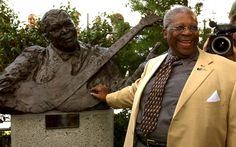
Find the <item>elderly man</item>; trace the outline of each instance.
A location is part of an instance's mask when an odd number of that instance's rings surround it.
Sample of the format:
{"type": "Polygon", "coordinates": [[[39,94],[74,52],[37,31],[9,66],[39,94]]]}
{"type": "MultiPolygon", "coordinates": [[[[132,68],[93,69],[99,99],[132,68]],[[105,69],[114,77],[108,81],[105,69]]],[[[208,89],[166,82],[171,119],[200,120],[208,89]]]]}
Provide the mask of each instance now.
{"type": "Polygon", "coordinates": [[[235,147],[236,129],[236,63],[218,55],[207,53],[198,48],[199,34],[197,17],[188,7],[180,6],[169,10],[164,16],[163,27],[163,31],[164,37],[167,41],[169,48],[168,53],[162,55],[154,58],[148,61],[142,74],[141,78],[131,85],[113,93],[108,93],[106,86],[99,84],[95,87],[91,89],[91,94],[100,100],[106,102],[114,108],[124,108],[128,107],[132,108],[129,124],[127,131],[124,147],[167,147],[182,147],[186,146],[191,147],[235,147]]]}

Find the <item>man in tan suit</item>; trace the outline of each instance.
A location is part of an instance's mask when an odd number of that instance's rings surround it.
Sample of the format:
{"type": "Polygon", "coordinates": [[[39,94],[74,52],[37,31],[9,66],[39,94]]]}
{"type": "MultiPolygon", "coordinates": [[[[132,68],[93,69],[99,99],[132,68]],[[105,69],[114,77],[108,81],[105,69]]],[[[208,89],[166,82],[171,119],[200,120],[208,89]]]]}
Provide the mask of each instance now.
{"type": "Polygon", "coordinates": [[[234,141],[236,137],[236,63],[218,55],[206,53],[197,47],[199,36],[197,19],[193,12],[188,7],[180,6],[169,10],[164,17],[163,28],[163,34],[169,45],[168,53],[162,55],[152,59],[147,63],[141,77],[136,82],[129,86],[113,93],[108,94],[107,86],[100,84],[91,89],[91,94],[102,101],[106,101],[112,108],[132,108],[131,114],[124,147],[143,147],[147,146],[152,147],[205,147],[236,147],[236,142],[234,141]],[[146,106],[145,104],[149,99],[149,94],[152,93],[152,86],[155,80],[159,75],[157,74],[162,67],[172,55],[181,58],[173,63],[170,76],[164,88],[164,92],[162,96],[161,108],[155,129],[150,132],[146,135],[143,133],[142,126],[146,106]]]}

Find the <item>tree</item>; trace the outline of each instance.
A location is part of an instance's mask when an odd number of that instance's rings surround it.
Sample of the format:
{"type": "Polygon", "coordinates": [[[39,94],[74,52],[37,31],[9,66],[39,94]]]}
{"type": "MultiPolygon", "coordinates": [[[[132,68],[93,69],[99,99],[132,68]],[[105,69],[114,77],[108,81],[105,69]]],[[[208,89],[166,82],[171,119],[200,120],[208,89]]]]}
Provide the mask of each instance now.
{"type": "Polygon", "coordinates": [[[107,19],[107,15],[108,14],[104,13],[100,16],[97,16],[92,22],[91,27],[89,26],[80,32],[79,36],[79,40],[80,40],[93,46],[98,45],[96,46],[109,47],[113,42],[114,41],[110,40],[109,35],[112,34],[112,27],[108,21],[107,19]]]}
{"type": "Polygon", "coordinates": [[[10,147],[11,141],[10,131],[0,130],[0,146],[3,147],[10,147]]]}
{"type": "Polygon", "coordinates": [[[45,45],[46,41],[42,35],[37,27],[35,28],[28,28],[21,25],[19,19],[18,21],[18,17],[11,8],[9,8],[7,4],[2,0],[0,0],[0,29],[0,71],[1,71],[18,56],[25,47],[30,46],[36,44],[43,46],[45,45]]]}
{"type": "Polygon", "coordinates": [[[13,21],[18,18],[10,8],[6,6],[6,3],[2,0],[0,0],[0,39],[0,70],[2,70],[15,56],[19,50],[16,48],[12,48],[12,45],[15,44],[15,40],[13,36],[16,34],[16,30],[18,25],[19,25],[19,22],[17,22],[13,21]]]}
{"type": "Polygon", "coordinates": [[[123,109],[122,111],[114,115],[114,147],[122,147],[124,142],[125,137],[127,129],[129,117],[130,117],[129,113],[129,109],[123,109]]]}

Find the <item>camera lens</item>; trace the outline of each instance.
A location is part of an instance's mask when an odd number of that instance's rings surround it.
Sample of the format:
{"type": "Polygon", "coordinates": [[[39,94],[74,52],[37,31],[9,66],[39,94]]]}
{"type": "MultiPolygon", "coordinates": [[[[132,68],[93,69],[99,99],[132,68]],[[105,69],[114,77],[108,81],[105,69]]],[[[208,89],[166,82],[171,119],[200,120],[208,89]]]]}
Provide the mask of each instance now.
{"type": "Polygon", "coordinates": [[[231,46],[231,42],[230,39],[224,36],[220,36],[218,37],[217,37],[213,40],[211,45],[213,51],[218,54],[222,55],[226,53],[230,50],[231,46]]]}

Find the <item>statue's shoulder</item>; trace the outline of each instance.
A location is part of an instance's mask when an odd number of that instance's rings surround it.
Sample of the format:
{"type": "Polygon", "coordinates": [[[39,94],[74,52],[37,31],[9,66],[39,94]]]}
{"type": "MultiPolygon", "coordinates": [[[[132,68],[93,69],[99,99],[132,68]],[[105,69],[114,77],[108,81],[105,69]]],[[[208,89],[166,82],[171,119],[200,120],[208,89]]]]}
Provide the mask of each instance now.
{"type": "Polygon", "coordinates": [[[30,74],[35,73],[33,72],[37,70],[36,69],[41,60],[45,51],[45,48],[38,46],[32,46],[25,48],[22,52],[12,63],[7,66],[1,74],[0,77],[0,95],[3,91],[3,93],[10,92],[14,92],[17,86],[16,85],[21,82],[19,81],[26,80],[29,76],[30,74]]]}
{"type": "Polygon", "coordinates": [[[32,46],[24,48],[20,55],[17,56],[15,60],[4,69],[4,73],[10,74],[21,73],[18,71],[25,71],[25,73],[29,71],[26,70],[32,69],[31,70],[37,66],[37,64],[39,64],[43,57],[45,53],[44,53],[46,49],[44,47],[38,46],[32,46]]]}
{"type": "Polygon", "coordinates": [[[25,61],[30,60],[41,60],[41,57],[42,59],[45,55],[46,53],[46,49],[47,48],[43,47],[36,45],[32,46],[26,47],[18,57],[19,58],[21,58],[21,61],[23,57],[25,60],[25,61]]]}
{"type": "Polygon", "coordinates": [[[30,46],[25,48],[23,51],[24,54],[24,52],[29,53],[37,53],[35,54],[40,53],[47,51],[46,50],[46,49],[47,48],[43,47],[37,45],[33,45],[35,46],[30,46]]]}

